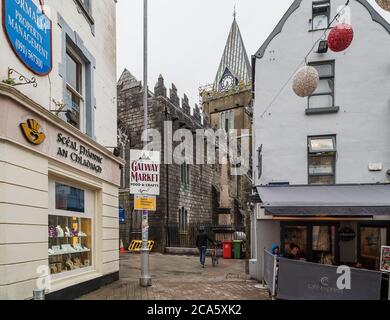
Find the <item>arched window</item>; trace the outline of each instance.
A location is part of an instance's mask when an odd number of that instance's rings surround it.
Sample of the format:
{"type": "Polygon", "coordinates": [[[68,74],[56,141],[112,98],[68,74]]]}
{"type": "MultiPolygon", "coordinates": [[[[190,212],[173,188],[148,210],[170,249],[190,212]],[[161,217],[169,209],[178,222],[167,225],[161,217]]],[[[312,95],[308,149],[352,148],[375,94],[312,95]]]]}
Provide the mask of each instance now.
{"type": "Polygon", "coordinates": [[[188,211],[183,207],[179,209],[179,231],[182,232],[187,232],[188,230],[188,211]]]}

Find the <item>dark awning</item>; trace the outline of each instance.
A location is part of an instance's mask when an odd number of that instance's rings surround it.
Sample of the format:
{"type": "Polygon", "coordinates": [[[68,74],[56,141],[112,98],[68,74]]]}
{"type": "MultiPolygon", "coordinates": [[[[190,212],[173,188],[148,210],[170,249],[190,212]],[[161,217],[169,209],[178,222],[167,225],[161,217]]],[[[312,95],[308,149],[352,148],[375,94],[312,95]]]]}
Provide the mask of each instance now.
{"type": "Polygon", "coordinates": [[[347,185],[319,186],[315,185],[295,186],[260,186],[256,188],[261,199],[262,205],[265,209],[267,215],[288,216],[300,216],[305,215],[316,216],[330,216],[334,215],[339,216],[347,216],[351,215],[358,216],[390,215],[390,184],[373,184],[369,185],[347,185]]]}

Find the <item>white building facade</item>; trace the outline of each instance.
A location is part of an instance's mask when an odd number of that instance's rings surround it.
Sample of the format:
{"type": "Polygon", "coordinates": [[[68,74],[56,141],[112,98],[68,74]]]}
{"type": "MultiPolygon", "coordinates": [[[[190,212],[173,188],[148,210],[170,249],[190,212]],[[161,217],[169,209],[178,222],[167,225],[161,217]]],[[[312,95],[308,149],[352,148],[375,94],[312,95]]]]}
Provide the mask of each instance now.
{"type": "Polygon", "coordinates": [[[346,2],[342,0],[321,1],[295,0],[275,29],[253,58],[255,74],[254,87],[255,98],[254,117],[254,184],[257,200],[252,221],[253,259],[251,263],[251,273],[254,278],[263,279],[263,249],[271,250],[272,243],[279,245],[283,254],[288,255],[291,245],[299,245],[303,259],[311,262],[322,263],[325,256],[331,257],[335,264],[355,265],[378,271],[381,245],[389,245],[390,235],[390,207],[388,202],[390,175],[390,59],[390,25],[367,0],[352,0],[339,20],[351,24],[354,31],[354,38],[350,48],[338,54],[329,50],[323,53],[318,53],[319,44],[315,44],[328,28],[329,24],[346,2]],[[318,70],[321,84],[311,97],[299,98],[292,89],[292,79],[298,67],[305,64],[304,58],[314,44],[314,50],[307,56],[307,63],[318,70]],[[375,244],[371,243],[366,239],[375,239],[375,244]]]}
{"type": "Polygon", "coordinates": [[[49,298],[73,298],[119,278],[119,245],[118,190],[120,182],[120,167],[123,163],[112,152],[117,143],[116,78],[116,1],[69,0],[5,0],[0,3],[3,23],[1,27],[0,94],[0,299],[32,299],[34,289],[45,289],[49,298]]]}

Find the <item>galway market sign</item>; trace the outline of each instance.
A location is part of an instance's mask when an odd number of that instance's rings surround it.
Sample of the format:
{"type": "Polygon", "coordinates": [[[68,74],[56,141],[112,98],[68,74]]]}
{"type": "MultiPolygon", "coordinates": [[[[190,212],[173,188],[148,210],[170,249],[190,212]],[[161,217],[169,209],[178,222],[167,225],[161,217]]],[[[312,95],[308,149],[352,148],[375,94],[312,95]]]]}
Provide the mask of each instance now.
{"type": "Polygon", "coordinates": [[[7,38],[14,52],[21,61],[29,70],[38,75],[43,76],[49,74],[52,69],[52,22],[45,14],[42,7],[36,2],[39,0],[3,0],[3,27],[7,38]]]}
{"type": "Polygon", "coordinates": [[[160,193],[160,153],[155,151],[131,150],[130,155],[130,193],[135,195],[139,195],[158,196],[160,193]]]}

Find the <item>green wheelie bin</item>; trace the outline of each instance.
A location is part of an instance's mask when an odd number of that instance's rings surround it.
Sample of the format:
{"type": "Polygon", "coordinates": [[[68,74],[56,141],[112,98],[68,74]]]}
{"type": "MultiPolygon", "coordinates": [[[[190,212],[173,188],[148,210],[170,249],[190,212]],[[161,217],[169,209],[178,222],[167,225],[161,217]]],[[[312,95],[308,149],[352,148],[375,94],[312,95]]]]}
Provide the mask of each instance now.
{"type": "Polygon", "coordinates": [[[234,254],[234,259],[241,259],[243,254],[243,241],[241,240],[235,240],[234,242],[233,240],[234,254]]]}

